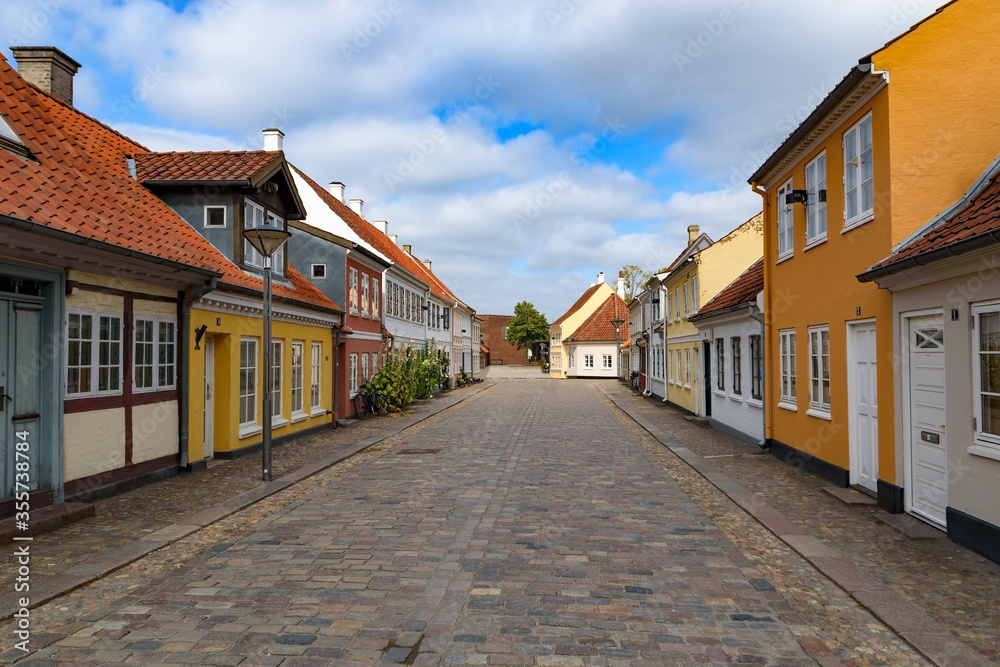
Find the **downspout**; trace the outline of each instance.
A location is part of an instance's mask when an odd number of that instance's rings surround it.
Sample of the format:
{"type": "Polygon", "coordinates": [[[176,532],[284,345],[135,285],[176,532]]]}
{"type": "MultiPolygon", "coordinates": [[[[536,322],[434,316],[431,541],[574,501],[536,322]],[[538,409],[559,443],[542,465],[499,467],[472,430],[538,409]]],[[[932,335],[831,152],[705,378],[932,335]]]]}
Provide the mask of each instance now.
{"type": "MultiPolygon", "coordinates": [[[[762,333],[762,364],[764,375],[762,379],[762,405],[764,429],[762,442],[769,446],[773,427],[770,421],[772,413],[766,409],[772,399],[769,395],[771,388],[767,380],[769,370],[767,364],[766,346],[772,335],[771,324],[763,311],[755,319],[760,318],[762,333]]],[[[769,266],[769,248],[765,245],[763,252],[764,285],[763,290],[764,304],[766,308],[771,302],[769,292],[770,285],[769,266]]],[[[762,218],[765,229],[767,228],[770,210],[770,202],[765,189],[761,188],[756,181],[751,181],[751,187],[762,199],[762,218]]]]}
{"type": "Polygon", "coordinates": [[[186,357],[190,356],[189,340],[190,316],[190,311],[192,303],[206,294],[213,291],[217,288],[218,281],[217,277],[213,277],[208,282],[182,301],[180,331],[183,338],[179,347],[180,380],[178,413],[179,423],[180,470],[189,470],[189,402],[190,360],[186,357]]]}
{"type": "Polygon", "coordinates": [[[342,331],[345,325],[345,314],[340,312],[340,320],[339,324],[333,327],[334,333],[333,368],[333,413],[334,417],[333,422],[334,428],[345,425],[345,423],[339,419],[339,355],[340,339],[342,331]]]}
{"type": "Polygon", "coordinates": [[[652,293],[649,297],[650,301],[649,305],[650,309],[649,325],[646,352],[645,354],[647,363],[646,368],[646,377],[645,388],[643,392],[644,396],[651,396],[652,375],[651,371],[652,357],[651,353],[652,349],[654,319],[652,315],[652,293]]]}
{"type": "MultiPolygon", "coordinates": [[[[765,322],[762,314],[755,312],[755,306],[751,302],[748,306],[748,316],[760,323],[761,337],[760,347],[761,353],[761,371],[763,375],[761,378],[761,390],[762,399],[764,398],[764,391],[766,384],[766,373],[764,373],[764,359],[766,351],[765,339],[764,335],[765,331],[765,322]]],[[[767,421],[767,404],[766,400],[762,400],[762,438],[757,444],[760,449],[765,450],[771,447],[766,437],[767,421]]]]}

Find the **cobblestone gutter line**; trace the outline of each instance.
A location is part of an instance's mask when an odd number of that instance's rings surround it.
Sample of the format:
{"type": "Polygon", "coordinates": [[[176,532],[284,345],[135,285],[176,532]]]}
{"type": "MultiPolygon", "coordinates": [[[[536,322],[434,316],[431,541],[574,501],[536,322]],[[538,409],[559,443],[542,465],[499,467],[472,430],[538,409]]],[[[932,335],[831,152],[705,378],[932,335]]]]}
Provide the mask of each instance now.
{"type": "Polygon", "coordinates": [[[806,530],[790,521],[758,496],[716,469],[713,465],[664,433],[657,425],[640,415],[617,397],[599,385],[595,385],[599,391],[661,444],[686,463],[719,490],[885,624],[931,662],[942,667],[968,667],[991,664],[918,607],[860,568],[843,554],[808,534],[806,530]]]}
{"type": "MultiPolygon", "coordinates": [[[[362,452],[376,444],[384,441],[417,424],[480,394],[495,385],[488,383],[453,400],[442,401],[434,404],[434,409],[404,419],[387,429],[276,479],[183,518],[172,524],[124,545],[92,557],[66,570],[61,574],[32,577],[29,609],[33,609],[102,578],[153,552],[172,544],[202,529],[362,452]]],[[[0,596],[0,621],[10,620],[17,609],[20,593],[10,592],[0,596]]]]}

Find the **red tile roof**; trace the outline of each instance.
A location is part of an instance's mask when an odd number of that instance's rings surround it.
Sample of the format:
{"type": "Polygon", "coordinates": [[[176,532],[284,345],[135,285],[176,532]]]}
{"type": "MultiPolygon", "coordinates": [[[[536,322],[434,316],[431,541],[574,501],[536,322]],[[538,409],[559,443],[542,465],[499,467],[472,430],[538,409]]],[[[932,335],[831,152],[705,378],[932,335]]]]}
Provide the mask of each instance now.
{"type": "Polygon", "coordinates": [[[972,246],[999,244],[1000,240],[994,235],[1000,228],[1000,157],[982,178],[981,187],[963,204],[959,204],[943,214],[940,219],[931,223],[930,228],[898,249],[889,257],[875,264],[859,278],[872,279],[878,274],[893,273],[927,263],[936,259],[932,252],[947,257],[962,254],[964,245],[970,251],[972,246]]]}
{"type": "Polygon", "coordinates": [[[559,325],[565,320],[579,310],[600,287],[600,283],[591,287],[583,293],[573,305],[561,316],[556,320],[550,324],[550,326],[559,325]]]}
{"type": "Polygon", "coordinates": [[[282,160],[284,156],[281,152],[262,151],[244,151],[140,153],[135,154],[137,179],[141,183],[164,181],[249,181],[257,174],[266,170],[271,165],[282,160]]]}
{"type": "MultiPolygon", "coordinates": [[[[128,171],[127,156],[149,153],[148,149],[24,81],[0,53],[0,104],[6,120],[33,154],[30,160],[5,150],[0,150],[0,213],[147,255],[220,273],[220,284],[261,292],[263,280],[242,271],[149,190],[132,178],[128,171]]],[[[288,270],[291,288],[275,283],[274,297],[287,299],[330,310],[341,310],[293,269],[288,270]]]]}
{"type": "Polygon", "coordinates": [[[614,341],[620,339],[629,340],[629,315],[626,303],[617,293],[613,293],[584,321],[568,340],[574,342],[593,342],[614,341]],[[623,319],[623,323],[616,338],[615,328],[610,322],[616,318],[623,319]]]}
{"type": "Polygon", "coordinates": [[[689,319],[695,321],[740,308],[756,301],[756,295],[763,290],[764,282],[763,259],[760,259],[695,313],[689,319]]]}

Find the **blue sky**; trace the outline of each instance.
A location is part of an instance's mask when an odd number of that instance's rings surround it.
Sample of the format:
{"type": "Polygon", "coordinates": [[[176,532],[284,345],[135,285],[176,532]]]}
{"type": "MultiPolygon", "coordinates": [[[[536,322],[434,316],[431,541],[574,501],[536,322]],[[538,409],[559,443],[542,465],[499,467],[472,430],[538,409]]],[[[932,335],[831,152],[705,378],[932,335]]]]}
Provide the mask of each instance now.
{"type": "Polygon", "coordinates": [[[843,0],[835,3],[782,0],[476,0],[418,3],[411,0],[302,0],[282,4],[262,0],[5,0],[0,7],[0,26],[6,27],[5,57],[11,45],[55,45],[83,65],[75,81],[76,106],[155,150],[259,149],[267,126],[284,130],[286,157],[320,182],[344,181],[348,197],[364,199],[365,218],[385,221],[457,294],[481,313],[510,313],[518,300],[532,301],[550,320],[558,317],[603,270],[611,280],[625,263],[660,269],[683,249],[688,225],[696,224],[716,239],[759,212],[760,200],[744,182],[769,153],[859,59],[935,10],[939,0],[843,0]]]}

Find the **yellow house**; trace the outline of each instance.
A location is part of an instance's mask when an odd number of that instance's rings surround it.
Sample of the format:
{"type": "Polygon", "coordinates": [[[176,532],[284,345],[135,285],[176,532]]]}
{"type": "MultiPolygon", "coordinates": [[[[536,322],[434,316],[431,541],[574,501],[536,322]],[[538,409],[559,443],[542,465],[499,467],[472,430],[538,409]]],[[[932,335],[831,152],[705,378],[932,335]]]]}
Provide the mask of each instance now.
{"type": "Polygon", "coordinates": [[[667,300],[664,315],[666,336],[664,353],[657,353],[657,342],[651,343],[653,358],[651,365],[653,382],[665,372],[667,402],[697,416],[711,416],[711,383],[708,376],[711,343],[688,318],[762,257],[763,216],[758,214],[715,243],[695,225],[688,227],[689,245],[667,269],[668,273],[661,284],[667,300]]]}
{"type": "Polygon", "coordinates": [[[882,508],[903,512],[902,457],[894,443],[893,384],[894,342],[891,294],[855,277],[884,258],[910,234],[957,200],[1000,152],[1000,127],[987,101],[1000,95],[1000,61],[996,56],[1000,15],[989,0],[955,0],[860,62],[748,181],[764,200],[766,435],[775,455],[844,486],[853,485],[876,494],[882,508]]]}
{"type": "Polygon", "coordinates": [[[570,365],[572,358],[569,354],[569,347],[565,342],[608,298],[615,291],[605,282],[603,273],[599,273],[597,283],[584,292],[564,314],[550,324],[550,376],[554,378],[567,378],[570,374],[570,365]]]}

